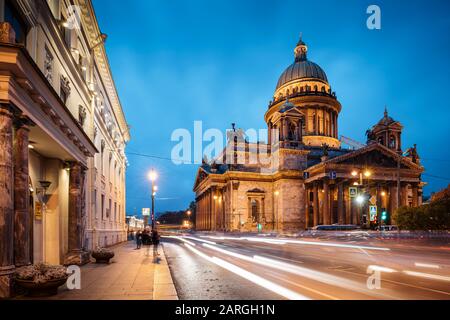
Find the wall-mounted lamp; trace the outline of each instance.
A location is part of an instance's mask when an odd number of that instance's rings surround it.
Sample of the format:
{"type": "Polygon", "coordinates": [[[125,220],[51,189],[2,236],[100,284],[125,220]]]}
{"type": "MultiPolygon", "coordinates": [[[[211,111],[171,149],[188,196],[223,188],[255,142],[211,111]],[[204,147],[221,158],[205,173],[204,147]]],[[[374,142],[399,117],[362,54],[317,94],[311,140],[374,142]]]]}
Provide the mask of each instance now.
{"type": "Polygon", "coordinates": [[[43,204],[46,204],[48,201],[48,197],[47,192],[50,187],[52,183],[49,181],[39,181],[40,187],[41,188],[37,188],[36,193],[37,191],[37,195],[39,195],[43,204]]]}

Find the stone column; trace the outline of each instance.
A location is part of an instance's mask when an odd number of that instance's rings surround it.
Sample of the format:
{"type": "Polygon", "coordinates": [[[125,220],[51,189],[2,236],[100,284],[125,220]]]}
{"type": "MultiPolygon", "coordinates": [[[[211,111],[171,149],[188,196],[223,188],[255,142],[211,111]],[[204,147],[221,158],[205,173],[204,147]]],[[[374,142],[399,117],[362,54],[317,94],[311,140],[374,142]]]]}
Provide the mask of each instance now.
{"type": "Polygon", "coordinates": [[[283,139],[281,140],[285,141],[288,140],[289,134],[289,130],[288,121],[285,117],[283,120],[282,118],[283,128],[283,139]]]}
{"type": "Polygon", "coordinates": [[[326,111],[324,107],[322,110],[322,120],[323,132],[322,132],[325,137],[327,135],[326,130],[327,132],[326,119],[326,111]]]}
{"type": "Polygon", "coordinates": [[[305,197],[304,195],[305,203],[305,229],[306,231],[309,227],[310,223],[309,211],[310,213],[310,191],[309,187],[305,185],[305,197]]]}
{"type": "Polygon", "coordinates": [[[376,190],[377,195],[376,198],[377,211],[378,211],[377,218],[377,222],[379,225],[381,220],[381,216],[383,205],[383,200],[382,195],[381,195],[383,191],[381,187],[382,186],[378,184],[376,190]]]}
{"type": "Polygon", "coordinates": [[[330,205],[330,198],[329,185],[329,181],[326,179],[324,179],[323,184],[323,219],[324,225],[329,225],[331,224],[330,205]]]}
{"type": "Polygon", "coordinates": [[[337,139],[339,138],[338,131],[338,115],[339,114],[335,113],[335,137],[337,139]]]}
{"type": "Polygon", "coordinates": [[[419,206],[419,187],[416,182],[412,185],[413,197],[413,206],[414,208],[419,206]]]}
{"type": "Polygon", "coordinates": [[[297,133],[297,139],[300,143],[302,142],[303,132],[303,121],[301,118],[298,122],[297,133]]]}
{"type": "Polygon", "coordinates": [[[397,192],[398,194],[397,189],[398,189],[396,183],[394,185],[394,183],[390,185],[390,189],[389,208],[390,213],[389,211],[390,216],[397,210],[399,206],[397,192]]]}
{"type": "Polygon", "coordinates": [[[14,245],[13,238],[14,228],[13,177],[13,162],[12,158],[13,152],[13,134],[12,113],[9,106],[1,105],[0,108],[0,298],[9,298],[12,294],[14,266],[14,245]]]}
{"type": "Polygon", "coordinates": [[[316,117],[315,118],[315,135],[319,135],[320,133],[319,115],[318,110],[319,110],[316,106],[315,113],[316,117]]]}
{"type": "Polygon", "coordinates": [[[337,186],[338,198],[338,223],[341,225],[345,224],[344,202],[344,192],[343,183],[341,182],[339,182],[337,186]]]}
{"type": "Polygon", "coordinates": [[[16,267],[24,266],[31,264],[31,238],[30,240],[31,219],[29,207],[29,199],[30,195],[29,186],[29,133],[28,122],[25,118],[16,120],[15,127],[16,127],[14,141],[14,259],[16,267]]]}
{"type": "Polygon", "coordinates": [[[272,146],[272,131],[273,127],[271,122],[269,122],[268,125],[268,145],[271,146],[272,146]]]}
{"type": "Polygon", "coordinates": [[[73,162],[70,169],[69,186],[69,208],[68,231],[68,249],[69,251],[64,263],[66,265],[82,265],[88,262],[89,256],[87,253],[82,251],[82,223],[83,197],[82,186],[84,170],[79,163],[73,162]]]}
{"type": "Polygon", "coordinates": [[[211,212],[210,229],[211,231],[215,231],[216,229],[216,214],[217,200],[213,197],[217,197],[217,193],[215,189],[216,188],[213,188],[211,194],[211,212]]]}
{"type": "Polygon", "coordinates": [[[319,224],[319,209],[318,190],[318,186],[317,182],[314,183],[313,192],[313,220],[314,226],[318,226],[319,224]]]}
{"type": "Polygon", "coordinates": [[[408,206],[408,184],[402,184],[401,187],[401,206],[408,206]]]}
{"type": "Polygon", "coordinates": [[[345,212],[345,224],[352,224],[351,207],[351,200],[349,192],[349,187],[346,185],[344,185],[344,194],[345,212]]]}

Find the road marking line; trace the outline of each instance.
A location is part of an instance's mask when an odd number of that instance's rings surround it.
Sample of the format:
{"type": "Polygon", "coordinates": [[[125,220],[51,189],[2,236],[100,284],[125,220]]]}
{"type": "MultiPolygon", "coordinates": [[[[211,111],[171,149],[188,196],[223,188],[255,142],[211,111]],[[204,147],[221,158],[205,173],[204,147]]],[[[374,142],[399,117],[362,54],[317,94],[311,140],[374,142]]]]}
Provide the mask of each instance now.
{"type": "Polygon", "coordinates": [[[388,273],[392,273],[397,272],[396,270],[389,268],[381,266],[374,265],[370,265],[368,268],[368,271],[378,271],[388,273]]]}
{"type": "Polygon", "coordinates": [[[293,285],[304,289],[312,292],[323,296],[326,297],[331,300],[342,300],[338,298],[322,292],[300,284],[286,279],[284,279],[276,275],[272,272],[270,272],[271,276],[278,279],[279,280],[289,283],[293,285]]]}
{"type": "MultiPolygon", "coordinates": [[[[399,285],[410,287],[421,290],[433,292],[450,296],[450,293],[434,289],[428,288],[423,287],[400,282],[393,280],[381,279],[382,282],[387,282],[399,285]]],[[[346,270],[336,269],[336,271],[347,273],[358,276],[366,278],[367,276],[366,274],[362,274],[346,270]]]]}
{"type": "Polygon", "coordinates": [[[308,297],[304,296],[270,281],[245,270],[221,259],[216,257],[210,257],[196,249],[192,246],[188,244],[185,244],[186,247],[193,252],[203,258],[231,272],[264,288],[288,299],[293,300],[310,300],[308,297]]]}
{"type": "Polygon", "coordinates": [[[417,267],[427,268],[434,269],[440,269],[440,267],[441,266],[432,264],[420,263],[416,262],[415,265],[417,267]]]}
{"type": "Polygon", "coordinates": [[[435,280],[444,281],[450,282],[450,277],[443,276],[434,274],[430,274],[426,273],[411,271],[405,270],[402,272],[408,275],[418,277],[435,280]]]}

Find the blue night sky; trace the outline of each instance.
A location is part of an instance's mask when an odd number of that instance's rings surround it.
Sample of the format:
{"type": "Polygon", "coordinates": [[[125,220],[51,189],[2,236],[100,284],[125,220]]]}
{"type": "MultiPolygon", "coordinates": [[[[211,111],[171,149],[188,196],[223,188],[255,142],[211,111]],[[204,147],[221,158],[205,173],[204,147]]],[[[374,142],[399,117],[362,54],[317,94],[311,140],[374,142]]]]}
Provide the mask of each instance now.
{"type": "Polygon", "coordinates": [[[138,0],[123,1],[93,0],[101,28],[109,37],[106,46],[119,94],[131,129],[132,139],[127,148],[130,165],[127,177],[127,213],[133,214],[150,205],[150,190],[147,173],[153,166],[159,173],[159,191],[156,204],[156,211],[185,209],[194,198],[192,189],[197,169],[195,165],[174,165],[171,161],[138,156],[130,153],[138,153],[170,159],[173,144],[170,140],[173,129],[184,128],[193,131],[194,120],[202,120],[204,128],[228,129],[233,121],[241,128],[266,128],[263,117],[280,75],[294,60],[293,51],[301,31],[309,49],[308,58],[317,63],[324,69],[344,108],[340,116],[340,134],[364,142],[366,130],[380,120],[386,104],[391,116],[404,125],[403,146],[405,150],[416,142],[427,171],[424,180],[429,183],[424,193],[429,194],[450,184],[449,118],[450,64],[450,1],[241,1],[192,1],[138,0]],[[366,8],[372,4],[380,5],[382,13],[382,30],[369,31],[366,26],[366,8]]]}

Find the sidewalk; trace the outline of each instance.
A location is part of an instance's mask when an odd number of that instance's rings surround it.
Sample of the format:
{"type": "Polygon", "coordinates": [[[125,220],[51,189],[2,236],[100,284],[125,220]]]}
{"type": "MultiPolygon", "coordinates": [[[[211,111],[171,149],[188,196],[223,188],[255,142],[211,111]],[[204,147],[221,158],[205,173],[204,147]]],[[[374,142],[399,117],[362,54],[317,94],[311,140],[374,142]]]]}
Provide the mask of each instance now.
{"type": "Polygon", "coordinates": [[[115,256],[109,265],[91,263],[85,266],[81,267],[81,290],[68,290],[66,286],[61,287],[57,296],[47,298],[53,300],[178,300],[177,292],[174,285],[163,249],[163,245],[160,246],[159,251],[160,255],[155,263],[153,257],[153,250],[151,247],[148,255],[145,246],[140,250],[135,250],[135,242],[130,242],[125,244],[119,245],[113,248],[115,252],[115,256]]]}

